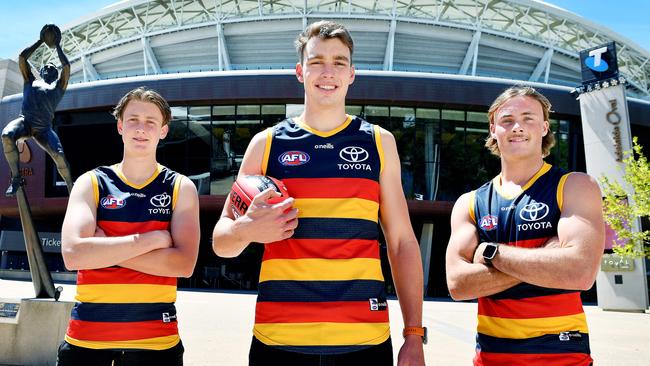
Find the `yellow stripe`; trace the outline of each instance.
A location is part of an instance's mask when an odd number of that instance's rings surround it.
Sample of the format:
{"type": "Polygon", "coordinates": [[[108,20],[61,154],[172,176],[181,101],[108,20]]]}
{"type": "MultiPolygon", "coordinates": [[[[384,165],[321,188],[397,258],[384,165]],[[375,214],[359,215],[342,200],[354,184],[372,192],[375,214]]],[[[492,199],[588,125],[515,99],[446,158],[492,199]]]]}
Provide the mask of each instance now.
{"type": "Polygon", "coordinates": [[[109,349],[113,348],[118,349],[136,349],[159,350],[164,350],[169,349],[175,346],[179,343],[180,339],[179,335],[173,335],[161,337],[135,340],[125,341],[87,341],[75,339],[65,334],[65,340],[70,344],[81,347],[93,349],[109,349]]]}
{"type": "Polygon", "coordinates": [[[148,185],[150,183],[158,176],[162,169],[162,166],[159,164],[157,164],[156,169],[151,177],[146,180],[143,184],[139,185],[136,184],[131,182],[124,176],[122,172],[119,168],[119,164],[116,164],[112,166],[112,167],[115,172],[122,181],[133,188],[137,189],[141,189],[148,185]]]}
{"type": "Polygon", "coordinates": [[[469,215],[474,224],[478,223],[477,222],[474,209],[475,209],[475,198],[476,192],[475,190],[470,192],[469,205],[469,215]]]}
{"type": "Polygon", "coordinates": [[[267,131],[266,141],[264,153],[261,167],[262,175],[266,175],[267,167],[268,169],[268,161],[269,159],[272,140],[273,133],[272,131],[272,127],[268,127],[266,131],[267,131]]]}
{"type": "Polygon", "coordinates": [[[172,197],[172,211],[175,208],[178,197],[178,193],[180,189],[181,181],[185,177],[177,173],[177,177],[175,182],[174,183],[174,187],[172,197]]]}
{"type": "Polygon", "coordinates": [[[337,323],[317,322],[313,323],[291,323],[255,324],[254,329],[255,337],[267,345],[320,346],[363,345],[374,345],[379,344],[387,340],[390,334],[389,323],[337,323]]]}
{"type": "Polygon", "coordinates": [[[93,194],[95,202],[95,203],[96,208],[99,204],[99,195],[98,180],[95,173],[93,171],[89,171],[88,173],[90,177],[93,191],[93,194]]]}
{"type": "Polygon", "coordinates": [[[513,192],[505,192],[501,185],[501,175],[496,176],[493,180],[493,185],[496,189],[497,193],[506,199],[512,199],[516,197],[531,186],[543,175],[550,170],[552,166],[544,161],[543,165],[537,173],[522,187],[518,190],[513,192]]]}
{"type": "Polygon", "coordinates": [[[584,333],[588,333],[588,329],[585,314],[581,313],[575,315],[555,317],[524,319],[515,319],[492,317],[481,315],[478,316],[478,332],[491,336],[501,338],[522,339],[542,336],[548,334],[556,334],[566,331],[579,331],[584,333]]]}
{"type": "Polygon", "coordinates": [[[332,136],[346,128],[351,122],[353,118],[352,116],[346,114],[346,119],[343,124],[336,128],[332,130],[325,132],[319,131],[310,127],[303,121],[299,117],[295,117],[294,120],[300,127],[318,136],[323,137],[328,137],[332,136]]]}
{"type": "Polygon", "coordinates": [[[142,284],[93,284],[91,285],[78,285],[75,299],[80,302],[103,303],[171,303],[176,301],[176,286],[164,285],[142,284]]]}
{"type": "Polygon", "coordinates": [[[384,164],[384,153],[382,144],[381,137],[380,127],[378,125],[374,125],[373,124],[375,141],[380,161],[380,174],[383,170],[384,164]]]}
{"type": "Polygon", "coordinates": [[[379,206],[378,202],[360,198],[344,198],[340,199],[334,198],[303,198],[299,199],[295,199],[294,207],[298,209],[299,214],[299,218],[312,218],[316,217],[325,218],[344,218],[363,219],[377,222],[379,206]]]}
{"type": "Polygon", "coordinates": [[[556,196],[559,210],[562,211],[563,207],[563,192],[564,186],[568,177],[571,173],[567,173],[561,177],[559,182],[557,188],[556,196]]]}
{"type": "Polygon", "coordinates": [[[263,261],[261,266],[259,282],[274,280],[314,281],[323,280],[374,280],[383,281],[383,277],[381,267],[380,260],[371,258],[337,259],[324,259],[307,258],[303,259],[274,259],[263,261]]]}

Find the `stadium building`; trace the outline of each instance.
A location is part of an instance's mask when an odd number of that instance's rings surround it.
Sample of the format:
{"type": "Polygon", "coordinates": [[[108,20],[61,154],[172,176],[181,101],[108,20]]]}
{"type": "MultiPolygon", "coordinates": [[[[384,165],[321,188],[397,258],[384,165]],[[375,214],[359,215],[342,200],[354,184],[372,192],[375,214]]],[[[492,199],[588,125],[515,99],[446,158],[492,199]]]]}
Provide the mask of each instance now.
{"type": "MultiPolygon", "coordinates": [[[[257,282],[262,246],[251,245],[238,259],[221,259],[212,254],[210,236],[249,141],[255,133],[301,111],[303,92],[293,73],[297,57],[292,41],[307,24],[326,18],[346,24],[355,40],[353,60],[358,75],[348,94],[347,110],[391,131],[396,137],[402,165],[402,179],[414,230],[420,239],[427,282],[426,296],[448,297],[444,274],[444,255],[449,235],[449,218],[455,198],[496,175],[500,164],[483,146],[488,131],[487,110],[495,96],[512,84],[530,84],[542,91],[553,103],[551,126],[558,142],[547,162],[572,170],[585,171],[580,108],[573,89],[580,84],[579,51],[609,42],[616,42],[619,68],[626,84],[632,133],[650,147],[650,53],[623,36],[568,11],[540,1],[524,0],[441,0],[255,1],[233,0],[131,0],[118,2],[63,27],[62,45],[71,63],[71,82],[57,112],[54,123],[75,177],[98,165],[121,160],[121,143],[110,110],[125,92],[142,84],[157,90],[172,104],[173,117],[168,137],[159,145],[158,161],[192,178],[200,192],[202,236],[201,251],[194,275],[180,286],[254,290],[257,282]]],[[[28,143],[23,157],[29,197],[52,270],[68,277],[60,258],[60,227],[68,195],[54,165],[32,141],[28,143]]],[[[1,196],[0,203],[1,254],[0,274],[6,277],[28,275],[25,251],[14,243],[21,237],[15,200],[1,196]]],[[[22,82],[14,61],[0,61],[0,90],[5,96],[0,104],[0,127],[19,115],[22,95],[22,82]]],[[[43,46],[30,59],[35,70],[48,61],[59,62],[54,52],[43,46]]],[[[8,166],[1,160],[0,182],[9,182],[8,166]]],[[[385,274],[391,289],[387,264],[385,274]]]]}

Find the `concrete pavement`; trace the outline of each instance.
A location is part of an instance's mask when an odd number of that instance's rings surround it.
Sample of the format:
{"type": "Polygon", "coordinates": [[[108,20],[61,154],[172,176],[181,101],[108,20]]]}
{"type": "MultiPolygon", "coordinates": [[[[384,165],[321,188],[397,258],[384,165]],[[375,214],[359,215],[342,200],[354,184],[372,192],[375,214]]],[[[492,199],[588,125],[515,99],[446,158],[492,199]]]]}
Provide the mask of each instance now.
{"type": "MultiPolygon", "coordinates": [[[[177,306],[180,332],[186,349],[185,364],[190,366],[211,365],[246,365],[249,345],[251,340],[255,301],[255,294],[193,291],[180,290],[178,294],[177,306]]],[[[592,354],[598,366],[633,366],[650,365],[650,313],[627,313],[603,311],[594,306],[586,306],[585,310],[589,323],[592,354]]],[[[471,365],[474,349],[474,339],[476,323],[476,303],[457,303],[449,301],[424,301],[424,323],[429,329],[429,344],[425,346],[426,365],[471,365]]],[[[0,280],[0,298],[31,298],[34,294],[31,282],[0,280]]],[[[401,344],[401,330],[403,326],[398,302],[390,299],[389,306],[393,341],[396,355],[401,344]]],[[[74,285],[63,285],[62,301],[74,301],[74,285]]]]}

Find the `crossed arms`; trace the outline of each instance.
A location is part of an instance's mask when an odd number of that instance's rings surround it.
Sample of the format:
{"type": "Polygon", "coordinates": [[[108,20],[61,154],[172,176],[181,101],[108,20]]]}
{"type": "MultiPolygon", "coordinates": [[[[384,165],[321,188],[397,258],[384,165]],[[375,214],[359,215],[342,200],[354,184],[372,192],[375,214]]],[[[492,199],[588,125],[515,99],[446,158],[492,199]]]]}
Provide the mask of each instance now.
{"type": "Polygon", "coordinates": [[[97,227],[96,206],[91,180],[89,174],[83,174],[75,183],[70,196],[62,228],[62,255],[67,268],[73,270],[103,268],[113,266],[119,266],[158,276],[181,277],[191,276],[197,259],[200,235],[199,224],[199,208],[196,187],[186,177],[182,177],[176,205],[173,212],[169,231],[159,230],[123,236],[106,237],[102,230],[97,227]]]}
{"type": "Polygon", "coordinates": [[[469,216],[470,194],[465,194],[458,199],[452,212],[451,223],[452,230],[446,254],[446,264],[447,282],[451,296],[456,300],[467,300],[491,295],[502,291],[522,282],[544,287],[574,290],[587,290],[593,285],[599,266],[600,259],[604,248],[604,226],[600,191],[595,181],[586,174],[574,173],[568,177],[564,187],[564,202],[561,216],[557,228],[558,236],[550,239],[543,247],[531,249],[500,245],[498,254],[492,262],[492,267],[485,265],[482,255],[486,243],[480,243],[475,225],[469,216]]]}

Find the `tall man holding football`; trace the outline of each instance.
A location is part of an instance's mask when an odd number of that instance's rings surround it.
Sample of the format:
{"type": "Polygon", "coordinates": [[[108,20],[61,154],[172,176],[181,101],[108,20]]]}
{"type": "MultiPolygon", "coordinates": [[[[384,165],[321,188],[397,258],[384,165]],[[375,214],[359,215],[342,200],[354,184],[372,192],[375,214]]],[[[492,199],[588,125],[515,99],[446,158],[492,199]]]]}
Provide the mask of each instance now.
{"type": "Polygon", "coordinates": [[[360,364],[393,365],[388,312],[379,253],[379,219],[387,242],[388,254],[404,320],[404,343],[398,355],[398,365],[424,365],[423,345],[427,332],[422,326],[422,270],[418,244],[412,229],[401,184],[399,159],[394,138],[391,133],[360,118],[345,114],[345,99],[349,85],[354,82],[355,72],[352,62],[353,40],[343,25],[322,20],[307,27],[296,40],[299,61],[295,73],[305,90],[304,111],[299,117],[287,119],[252,138],[244,157],[238,176],[267,175],[283,181],[291,197],[274,204],[268,201],[281,195],[272,187],[256,195],[245,213],[236,219],[227,203],[213,231],[213,249],[222,257],[236,257],[251,243],[266,243],[261,268],[253,338],[249,356],[249,364],[352,365],[360,364]]]}

